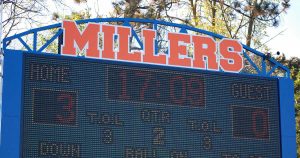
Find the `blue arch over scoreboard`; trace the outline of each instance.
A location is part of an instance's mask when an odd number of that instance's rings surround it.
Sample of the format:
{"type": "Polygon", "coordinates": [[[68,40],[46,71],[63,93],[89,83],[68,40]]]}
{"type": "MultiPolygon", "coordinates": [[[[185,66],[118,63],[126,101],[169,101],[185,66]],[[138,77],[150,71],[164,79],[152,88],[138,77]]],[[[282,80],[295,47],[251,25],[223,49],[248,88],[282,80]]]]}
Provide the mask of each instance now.
{"type": "MultiPolygon", "coordinates": [[[[3,48],[5,54],[3,84],[0,156],[10,158],[24,157],[110,157],[115,158],[124,157],[129,158],[138,157],[143,158],[166,157],[184,157],[263,158],[287,158],[296,157],[296,142],[294,113],[293,82],[289,77],[289,70],[281,64],[259,52],[244,45],[243,55],[247,64],[241,73],[237,74],[175,67],[153,65],[79,57],[69,57],[60,55],[61,38],[63,31],[60,24],[54,24],[21,33],[3,40],[3,48]],[[43,31],[51,30],[54,35],[43,42],[39,41],[43,31]],[[54,45],[57,50],[49,49],[54,45]]],[[[117,23],[126,26],[133,26],[133,37],[139,47],[143,48],[142,41],[139,36],[138,26],[146,25],[159,32],[168,29],[184,33],[195,33],[209,35],[216,39],[221,39],[225,37],[207,31],[183,25],[154,20],[120,18],[102,18],[77,21],[78,24],[85,24],[89,22],[113,24],[117,23]]],[[[163,42],[157,41],[155,47],[156,53],[163,49],[163,42]]]]}

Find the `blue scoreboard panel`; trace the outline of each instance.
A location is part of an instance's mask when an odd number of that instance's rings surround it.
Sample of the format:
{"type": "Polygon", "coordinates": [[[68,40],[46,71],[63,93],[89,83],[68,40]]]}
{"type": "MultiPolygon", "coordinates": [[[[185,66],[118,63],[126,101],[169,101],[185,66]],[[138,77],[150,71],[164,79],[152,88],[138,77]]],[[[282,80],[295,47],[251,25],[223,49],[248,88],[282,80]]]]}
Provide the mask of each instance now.
{"type": "Polygon", "coordinates": [[[131,64],[122,62],[43,55],[25,54],[23,60],[23,86],[21,114],[21,154],[23,158],[44,157],[59,158],[57,157],[80,158],[207,158],[281,158],[280,121],[278,91],[278,79],[266,78],[179,68],[174,68],[141,64],[131,64]]]}
{"type": "Polygon", "coordinates": [[[36,54],[10,51],[5,54],[3,89],[3,100],[1,122],[0,157],[7,158],[294,158],[296,146],[292,87],[292,80],[285,78],[276,78],[199,70],[175,67],[132,63],[127,62],[73,57],[49,54],[36,54]]]}

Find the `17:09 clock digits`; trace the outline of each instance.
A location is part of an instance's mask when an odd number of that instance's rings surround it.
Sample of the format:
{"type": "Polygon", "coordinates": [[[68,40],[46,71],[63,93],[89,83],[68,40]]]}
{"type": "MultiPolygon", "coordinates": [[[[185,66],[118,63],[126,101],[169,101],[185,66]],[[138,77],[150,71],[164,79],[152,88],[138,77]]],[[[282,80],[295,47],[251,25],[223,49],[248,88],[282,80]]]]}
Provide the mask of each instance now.
{"type": "Polygon", "coordinates": [[[201,76],[197,76],[189,75],[182,73],[175,74],[162,71],[159,72],[155,71],[148,71],[141,69],[127,69],[115,67],[107,67],[107,71],[109,80],[107,81],[108,85],[108,98],[114,100],[119,100],[135,102],[154,103],[159,104],[172,105],[194,107],[205,107],[205,91],[204,78],[201,76]]]}

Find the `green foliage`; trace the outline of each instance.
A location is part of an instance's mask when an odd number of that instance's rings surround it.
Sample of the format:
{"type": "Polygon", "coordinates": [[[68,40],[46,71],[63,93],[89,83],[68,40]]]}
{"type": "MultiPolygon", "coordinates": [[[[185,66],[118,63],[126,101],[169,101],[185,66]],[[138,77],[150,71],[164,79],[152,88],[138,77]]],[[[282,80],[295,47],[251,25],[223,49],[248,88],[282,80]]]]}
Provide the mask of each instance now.
{"type": "Polygon", "coordinates": [[[91,18],[91,15],[88,10],[84,10],[86,11],[76,12],[72,12],[71,15],[64,15],[66,16],[61,15],[58,13],[53,13],[52,18],[53,20],[60,21],[64,19],[67,20],[76,20],[87,19],[91,18]]]}

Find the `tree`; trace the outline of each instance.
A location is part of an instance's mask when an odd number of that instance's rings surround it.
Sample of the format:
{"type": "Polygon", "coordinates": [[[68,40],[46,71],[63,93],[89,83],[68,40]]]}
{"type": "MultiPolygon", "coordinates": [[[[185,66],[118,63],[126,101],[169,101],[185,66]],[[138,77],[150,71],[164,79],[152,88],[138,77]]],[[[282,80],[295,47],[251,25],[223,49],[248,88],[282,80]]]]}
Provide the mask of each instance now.
{"type": "MultiPolygon", "coordinates": [[[[275,26],[275,27],[279,25],[280,15],[286,11],[290,7],[289,0],[241,0],[237,1],[227,0],[181,0],[175,3],[182,8],[189,11],[183,16],[175,18],[181,20],[178,20],[186,23],[195,27],[203,28],[223,35],[227,37],[234,38],[245,39],[246,45],[251,46],[252,42],[260,46],[262,37],[266,36],[266,28],[275,26]],[[193,21],[192,23],[188,21],[193,21]]],[[[169,15],[167,14],[167,20],[169,15]]]]}
{"type": "Polygon", "coordinates": [[[158,0],[154,1],[138,0],[119,0],[117,1],[112,3],[114,8],[114,12],[112,14],[113,17],[126,17],[139,18],[158,19],[164,19],[165,17],[165,13],[169,11],[176,2],[179,2],[179,0],[158,0]]]}
{"type": "MultiPolygon", "coordinates": [[[[2,22],[3,30],[3,34],[2,38],[4,38],[20,32],[20,30],[28,30],[28,29],[36,27],[40,25],[45,25],[44,22],[43,17],[44,17],[48,16],[51,11],[48,8],[47,4],[47,0],[0,0],[3,1],[3,11],[2,9],[3,15],[2,22]]],[[[63,4],[64,6],[68,5],[64,4],[63,0],[53,0],[52,2],[56,3],[57,4],[63,4]]],[[[82,3],[86,2],[86,0],[72,0],[77,3],[82,3]]]]}
{"type": "Polygon", "coordinates": [[[1,36],[4,38],[12,34],[16,33],[19,29],[30,28],[33,26],[33,23],[37,24],[41,23],[38,19],[39,17],[47,15],[44,12],[48,10],[45,4],[45,0],[4,0],[3,3],[3,20],[2,18],[3,34],[5,36],[1,36]]]}
{"type": "MultiPolygon", "coordinates": [[[[203,24],[212,27],[207,29],[231,38],[239,38],[240,40],[245,38],[246,45],[251,46],[252,41],[256,42],[260,41],[261,37],[266,35],[265,30],[268,27],[274,26],[278,26],[281,13],[283,13],[290,7],[289,0],[285,0],[281,1],[277,0],[234,0],[236,1],[228,0],[182,0],[180,2],[190,7],[185,7],[190,9],[189,13],[194,21],[193,26],[198,27],[204,27],[198,24],[203,24]]],[[[187,18],[189,16],[182,16],[187,18]]]]}
{"type": "Polygon", "coordinates": [[[232,5],[235,11],[244,16],[248,17],[248,22],[246,38],[246,44],[247,46],[251,46],[251,42],[253,35],[256,30],[255,31],[255,26],[258,22],[266,26],[278,26],[279,24],[279,18],[280,14],[290,7],[289,0],[283,0],[280,4],[280,1],[276,0],[249,0],[237,1],[237,0],[232,3],[232,5]]]}

